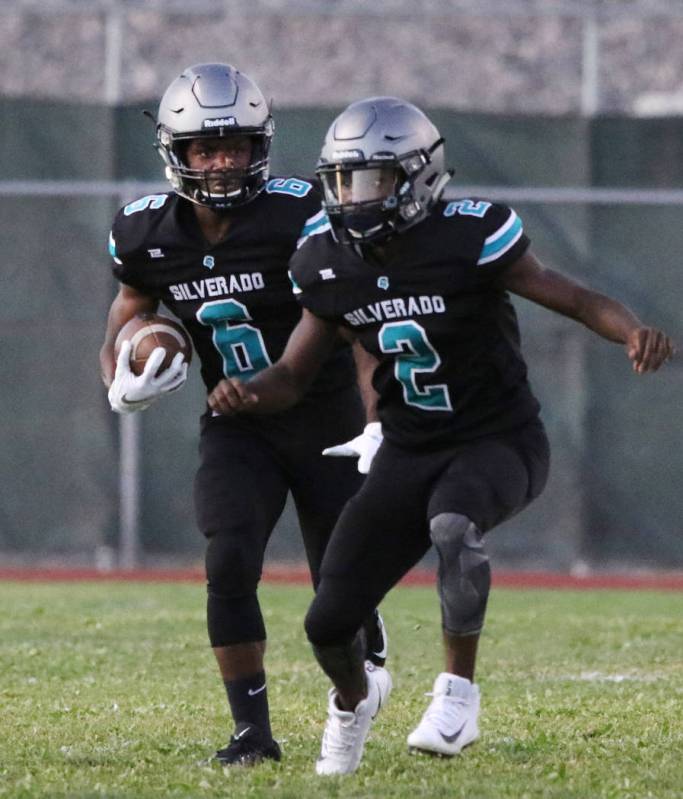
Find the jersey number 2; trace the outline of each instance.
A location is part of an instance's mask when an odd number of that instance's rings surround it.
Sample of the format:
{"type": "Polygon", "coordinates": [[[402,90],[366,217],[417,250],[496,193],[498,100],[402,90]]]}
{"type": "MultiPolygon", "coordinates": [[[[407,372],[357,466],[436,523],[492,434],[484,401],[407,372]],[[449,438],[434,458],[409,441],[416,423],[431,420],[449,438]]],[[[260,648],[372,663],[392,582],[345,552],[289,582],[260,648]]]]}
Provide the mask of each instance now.
{"type": "Polygon", "coordinates": [[[251,321],[251,317],[245,305],[234,299],[205,302],[198,310],[196,315],[199,322],[213,328],[213,343],[223,359],[223,370],[226,377],[248,378],[270,365],[271,361],[266,351],[261,332],[258,328],[244,322],[251,321]]]}
{"type": "Polygon", "coordinates": [[[416,379],[420,373],[434,373],[442,362],[440,357],[429,341],[423,328],[413,321],[385,323],[379,333],[379,343],[381,351],[388,354],[395,354],[395,377],[402,384],[404,401],[409,405],[428,411],[447,411],[452,409],[448,386],[441,384],[418,387],[416,379]]]}

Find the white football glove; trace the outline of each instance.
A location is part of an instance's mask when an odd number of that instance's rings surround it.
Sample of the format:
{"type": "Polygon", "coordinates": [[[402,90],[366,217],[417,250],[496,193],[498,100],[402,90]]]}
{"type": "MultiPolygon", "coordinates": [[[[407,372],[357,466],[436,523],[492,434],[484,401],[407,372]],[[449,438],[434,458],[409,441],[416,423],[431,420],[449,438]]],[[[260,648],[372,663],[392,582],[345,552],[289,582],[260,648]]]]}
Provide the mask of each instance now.
{"type": "Polygon", "coordinates": [[[144,410],[161,396],[176,390],[183,385],[187,377],[187,364],[182,353],[177,353],[170,366],[156,377],[156,373],[167,354],[162,346],[155,348],[150,355],[141,374],[136,376],[131,370],[129,360],[132,346],[130,341],[124,341],[121,346],[116,366],[115,376],[108,392],[108,398],[113,411],[121,414],[144,410]]]}
{"type": "Polygon", "coordinates": [[[329,456],[358,457],[358,471],[363,474],[368,474],[375,455],[382,442],[383,438],[380,422],[369,422],[360,435],[345,443],[324,449],[321,454],[329,456]]]}

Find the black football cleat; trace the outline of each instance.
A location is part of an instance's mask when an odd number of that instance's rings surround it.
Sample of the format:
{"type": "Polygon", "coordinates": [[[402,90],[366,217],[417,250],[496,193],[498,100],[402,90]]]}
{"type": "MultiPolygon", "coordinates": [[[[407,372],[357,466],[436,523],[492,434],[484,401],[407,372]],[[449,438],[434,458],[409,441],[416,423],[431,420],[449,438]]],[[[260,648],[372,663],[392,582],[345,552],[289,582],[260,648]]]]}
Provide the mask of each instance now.
{"type": "Polygon", "coordinates": [[[372,619],[372,623],[366,627],[366,638],[367,642],[366,655],[365,659],[379,667],[384,667],[387,657],[388,641],[386,631],[383,620],[378,610],[375,610],[372,619]]]}
{"type": "Polygon", "coordinates": [[[281,751],[277,742],[273,739],[265,736],[257,726],[246,723],[239,723],[236,728],[227,747],[216,752],[214,759],[222,765],[250,766],[255,765],[266,759],[281,761],[281,751]]]}

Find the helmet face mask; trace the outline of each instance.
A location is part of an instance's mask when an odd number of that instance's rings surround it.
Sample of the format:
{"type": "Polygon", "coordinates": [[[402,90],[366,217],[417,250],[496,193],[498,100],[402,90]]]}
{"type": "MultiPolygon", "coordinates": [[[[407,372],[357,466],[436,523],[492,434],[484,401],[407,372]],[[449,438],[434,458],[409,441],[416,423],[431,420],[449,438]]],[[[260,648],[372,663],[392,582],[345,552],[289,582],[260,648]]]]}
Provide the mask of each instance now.
{"type": "Polygon", "coordinates": [[[319,168],[318,174],[322,182],[325,206],[329,217],[334,218],[341,237],[349,236],[352,241],[361,242],[392,229],[392,221],[398,205],[399,186],[404,183],[404,176],[401,169],[394,164],[383,162],[365,162],[360,164],[346,165],[337,164],[319,168]]]}
{"type": "Polygon", "coordinates": [[[248,77],[226,64],[200,64],[187,69],[169,86],[160,103],[157,126],[157,149],[166,165],[166,176],[176,193],[194,203],[218,210],[228,210],[250,202],[263,191],[269,176],[269,151],[274,129],[269,107],[257,86],[248,77]],[[248,165],[242,168],[211,170],[192,168],[188,165],[186,154],[190,142],[202,139],[226,139],[247,136],[251,144],[251,154],[248,165]]]}
{"type": "Polygon", "coordinates": [[[413,105],[396,98],[381,97],[355,102],[336,119],[328,132],[316,170],[324,189],[324,204],[335,239],[344,244],[378,242],[404,230],[424,219],[447,183],[451,173],[443,168],[443,140],[436,129],[423,113],[413,105]]]}

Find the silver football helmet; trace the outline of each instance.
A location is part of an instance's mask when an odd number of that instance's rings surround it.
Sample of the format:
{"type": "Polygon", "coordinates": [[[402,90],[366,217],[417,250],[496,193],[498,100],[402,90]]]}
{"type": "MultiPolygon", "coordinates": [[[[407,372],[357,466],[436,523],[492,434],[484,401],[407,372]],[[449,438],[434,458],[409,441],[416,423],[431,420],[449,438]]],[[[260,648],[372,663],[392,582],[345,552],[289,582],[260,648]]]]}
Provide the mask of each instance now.
{"type": "Polygon", "coordinates": [[[316,171],[322,182],[324,194],[323,202],[336,240],[347,244],[377,241],[411,227],[426,217],[435,201],[439,198],[452,174],[444,165],[444,140],[437,129],[422,111],[410,103],[394,97],[373,97],[353,103],[335,119],[327,133],[316,171]]]}
{"type": "Polygon", "coordinates": [[[269,152],[274,126],[269,106],[258,87],[251,79],[228,64],[209,63],[191,66],[172,82],[162,97],[158,111],[156,131],[156,147],[166,165],[166,176],[177,194],[195,203],[217,209],[228,209],[250,202],[264,189],[269,175],[269,152]],[[185,162],[185,153],[189,140],[201,137],[246,136],[252,140],[250,165],[246,168],[215,172],[189,168],[185,162]],[[223,190],[217,190],[215,186],[223,184],[223,190]]]}

